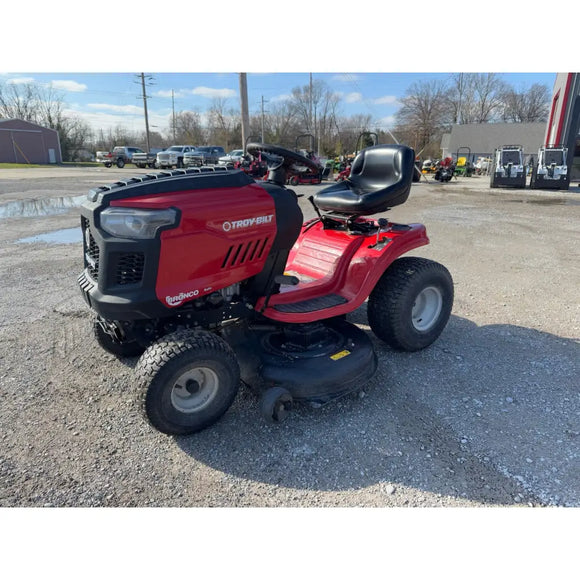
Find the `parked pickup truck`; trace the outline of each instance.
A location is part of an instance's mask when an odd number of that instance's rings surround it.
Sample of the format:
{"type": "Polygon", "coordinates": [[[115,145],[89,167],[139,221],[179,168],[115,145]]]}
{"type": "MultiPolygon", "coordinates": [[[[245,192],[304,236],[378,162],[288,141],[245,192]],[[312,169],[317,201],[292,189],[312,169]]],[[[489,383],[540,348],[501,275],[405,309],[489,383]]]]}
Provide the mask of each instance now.
{"type": "Polygon", "coordinates": [[[194,150],[195,150],[195,146],[174,145],[157,154],[157,168],[169,168],[173,167],[180,168],[184,166],[184,156],[194,150]]]}
{"type": "Polygon", "coordinates": [[[223,147],[217,146],[199,146],[195,150],[184,155],[183,161],[185,166],[200,166],[204,165],[217,164],[220,157],[225,156],[225,151],[223,147]]]}
{"type": "Polygon", "coordinates": [[[153,147],[149,153],[143,152],[138,153],[134,153],[132,159],[133,164],[140,168],[146,168],[144,167],[155,168],[157,165],[157,154],[163,150],[161,149],[154,149],[153,147]]]}
{"type": "Polygon", "coordinates": [[[114,164],[119,168],[123,168],[126,163],[131,163],[132,161],[133,154],[138,153],[144,153],[142,149],[135,147],[118,146],[113,148],[112,152],[97,151],[96,157],[96,161],[105,165],[105,167],[110,167],[114,164]]]}

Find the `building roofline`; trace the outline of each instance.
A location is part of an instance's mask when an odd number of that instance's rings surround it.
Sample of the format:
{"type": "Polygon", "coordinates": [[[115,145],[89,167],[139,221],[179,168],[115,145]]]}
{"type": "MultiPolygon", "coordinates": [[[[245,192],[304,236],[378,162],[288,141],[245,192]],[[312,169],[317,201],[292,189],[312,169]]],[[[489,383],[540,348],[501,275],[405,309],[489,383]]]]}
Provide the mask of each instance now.
{"type": "Polygon", "coordinates": [[[23,120],[25,119],[11,118],[6,118],[4,119],[0,119],[0,123],[14,121],[26,123],[39,127],[45,130],[49,130],[55,132],[58,136],[59,132],[55,129],[51,129],[53,128],[46,127],[37,123],[32,123],[34,122],[23,120]]]}

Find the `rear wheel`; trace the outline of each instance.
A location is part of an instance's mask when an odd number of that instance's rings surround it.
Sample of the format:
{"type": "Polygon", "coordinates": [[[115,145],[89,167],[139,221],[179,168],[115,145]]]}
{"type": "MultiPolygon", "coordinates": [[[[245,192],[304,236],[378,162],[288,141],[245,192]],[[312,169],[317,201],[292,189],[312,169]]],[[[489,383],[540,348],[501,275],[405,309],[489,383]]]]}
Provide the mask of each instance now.
{"type": "Polygon", "coordinates": [[[368,308],[369,325],[376,336],[397,350],[414,351],[426,348],[437,339],[447,324],[453,304],[453,281],[447,269],[439,263],[421,258],[407,257],[396,260],[383,275],[369,297],[368,308]]]}
{"type": "Polygon", "coordinates": [[[144,409],[147,417],[153,426],[163,433],[175,435],[182,435],[197,432],[213,424],[225,413],[232,403],[238,391],[240,380],[240,369],[233,351],[225,341],[213,333],[205,331],[179,330],[166,336],[151,345],[142,356],[137,366],[138,379],[144,395],[144,409]]]}
{"type": "Polygon", "coordinates": [[[118,158],[116,162],[117,167],[119,168],[123,168],[125,166],[125,162],[124,159],[120,158],[118,158]]]}

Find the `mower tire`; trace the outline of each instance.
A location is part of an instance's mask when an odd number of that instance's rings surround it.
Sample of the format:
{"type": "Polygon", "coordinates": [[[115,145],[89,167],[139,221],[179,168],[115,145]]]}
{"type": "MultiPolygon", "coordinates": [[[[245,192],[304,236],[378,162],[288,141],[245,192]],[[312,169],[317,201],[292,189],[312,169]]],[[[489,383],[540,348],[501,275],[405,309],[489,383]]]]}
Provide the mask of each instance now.
{"type": "Polygon", "coordinates": [[[120,158],[118,158],[116,162],[116,166],[119,168],[123,168],[125,166],[125,162],[124,159],[120,158]]]}
{"type": "Polygon", "coordinates": [[[289,391],[281,387],[271,387],[264,392],[262,396],[260,406],[262,414],[267,421],[271,423],[280,423],[284,421],[292,407],[293,399],[289,391]]]}
{"type": "Polygon", "coordinates": [[[93,334],[98,344],[106,351],[120,358],[140,356],[144,352],[145,348],[135,341],[117,342],[105,331],[97,320],[93,320],[93,334]]]}
{"type": "Polygon", "coordinates": [[[107,168],[108,168],[112,167],[112,163],[106,163],[103,165],[107,168]]]}
{"type": "Polygon", "coordinates": [[[172,435],[185,435],[195,433],[213,424],[226,412],[233,402],[238,391],[240,382],[240,368],[234,352],[224,340],[212,332],[195,330],[179,330],[163,337],[148,347],[139,361],[136,368],[139,386],[143,393],[145,414],[152,425],[161,432],[172,435]]]}
{"type": "Polygon", "coordinates": [[[404,257],[394,261],[382,276],[369,296],[367,313],[369,324],[375,335],[396,350],[415,351],[425,348],[433,343],[439,336],[447,324],[452,310],[454,291],[451,275],[443,265],[427,259],[414,257],[404,257]]]}

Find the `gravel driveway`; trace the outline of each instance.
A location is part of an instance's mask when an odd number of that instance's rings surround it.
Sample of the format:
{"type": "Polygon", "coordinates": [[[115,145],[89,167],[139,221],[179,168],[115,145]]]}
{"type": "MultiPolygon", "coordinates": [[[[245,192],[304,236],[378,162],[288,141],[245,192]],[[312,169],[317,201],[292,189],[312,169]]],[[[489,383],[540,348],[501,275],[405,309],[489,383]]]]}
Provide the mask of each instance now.
{"type": "MultiPolygon", "coordinates": [[[[461,178],[448,184],[415,183],[408,202],[388,213],[392,221],[425,223],[432,244],[411,253],[442,262],[454,276],[456,299],[450,323],[434,346],[417,353],[397,353],[375,340],[380,370],[359,392],[320,409],[300,405],[280,427],[264,423],[254,395],[244,389],[220,423],[191,437],[169,437],[156,432],[142,417],[133,377],[136,359],[119,360],[98,348],[91,335],[91,318],[75,282],[83,263],[76,207],[90,188],[141,172],[133,169],[72,169],[3,170],[0,176],[0,385],[0,506],[573,506],[580,507],[580,393],[579,384],[580,192],[577,186],[566,192],[489,189],[488,177],[461,178]]],[[[306,196],[323,186],[296,186],[306,218],[314,214],[306,196]]],[[[369,333],[364,305],[348,318],[369,333]]]]}

